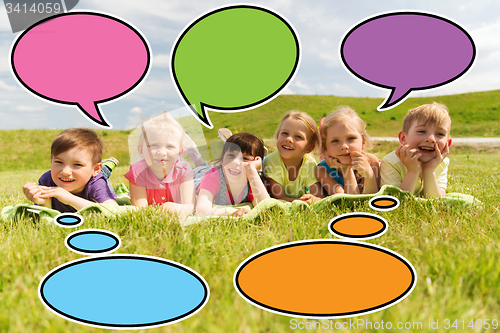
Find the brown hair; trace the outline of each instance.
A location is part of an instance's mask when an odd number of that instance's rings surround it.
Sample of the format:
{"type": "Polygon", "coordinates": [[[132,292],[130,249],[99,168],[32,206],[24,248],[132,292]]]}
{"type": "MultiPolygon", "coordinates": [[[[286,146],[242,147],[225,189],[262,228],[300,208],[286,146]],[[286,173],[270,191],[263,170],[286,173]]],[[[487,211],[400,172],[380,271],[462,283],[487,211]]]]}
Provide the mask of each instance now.
{"type": "Polygon", "coordinates": [[[234,134],[228,138],[224,144],[221,156],[213,162],[221,163],[224,156],[226,152],[231,151],[237,150],[244,154],[256,157],[257,155],[263,159],[265,155],[265,149],[263,141],[250,133],[244,132],[234,134]]]}
{"type": "Polygon", "coordinates": [[[325,153],[326,142],[327,138],[327,131],[330,126],[337,122],[342,122],[345,124],[347,120],[352,120],[360,134],[365,145],[365,149],[368,150],[373,146],[371,139],[366,130],[366,124],[353,109],[348,106],[343,105],[338,107],[327,116],[324,121],[320,128],[321,144],[320,149],[321,153],[325,153]]]}
{"type": "Polygon", "coordinates": [[[444,104],[433,102],[435,103],[429,104],[425,104],[409,110],[404,119],[402,131],[407,134],[410,128],[415,121],[419,121],[425,124],[434,124],[437,126],[444,126],[445,123],[449,123],[450,128],[451,126],[451,120],[448,109],[444,104]]]}
{"type": "Polygon", "coordinates": [[[291,118],[301,122],[305,126],[307,130],[307,134],[308,144],[312,144],[315,146],[319,146],[319,134],[318,127],[316,123],[313,118],[306,113],[301,111],[291,110],[286,113],[281,120],[279,125],[275,133],[276,140],[278,137],[284,122],[289,118],[291,118]]]}
{"type": "Polygon", "coordinates": [[[51,147],[51,157],[54,157],[71,149],[77,147],[88,152],[91,156],[92,162],[95,165],[101,161],[104,145],[94,130],[83,128],[71,128],[59,133],[53,141],[51,147]]]}

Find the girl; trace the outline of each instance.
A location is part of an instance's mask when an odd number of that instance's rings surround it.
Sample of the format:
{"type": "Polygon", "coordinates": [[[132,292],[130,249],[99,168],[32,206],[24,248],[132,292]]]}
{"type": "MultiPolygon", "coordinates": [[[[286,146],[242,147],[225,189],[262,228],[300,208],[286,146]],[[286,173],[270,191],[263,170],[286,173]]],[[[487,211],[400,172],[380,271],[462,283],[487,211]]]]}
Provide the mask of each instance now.
{"type": "Polygon", "coordinates": [[[212,204],[223,205],[234,205],[244,202],[251,202],[255,206],[263,200],[269,198],[268,194],[258,172],[262,164],[265,152],[264,144],[260,139],[249,133],[237,133],[228,138],[224,144],[222,154],[218,161],[221,165],[217,166],[206,173],[201,182],[198,191],[198,198],[196,208],[197,215],[241,216],[249,212],[248,208],[245,209],[241,208],[232,214],[227,213],[224,209],[215,209],[212,204]]]}
{"type": "Polygon", "coordinates": [[[282,119],[277,130],[275,135],[277,140],[277,150],[269,155],[264,161],[264,171],[266,175],[271,196],[275,198],[291,201],[298,199],[302,200],[310,204],[317,201],[323,197],[321,185],[315,177],[316,163],[313,157],[309,155],[314,149],[319,142],[319,135],[317,126],[315,122],[310,116],[303,112],[295,111],[289,111],[282,119]]]}
{"type": "Polygon", "coordinates": [[[320,128],[321,142],[321,152],[325,159],[319,163],[316,172],[316,176],[329,196],[337,193],[358,194],[376,193],[378,190],[378,172],[379,162],[375,155],[366,153],[364,149],[371,148],[371,142],[366,130],[366,124],[358,115],[355,111],[346,106],[341,106],[326,117],[320,128]]]}
{"type": "Polygon", "coordinates": [[[139,130],[136,146],[141,159],[131,165],[129,171],[125,176],[130,182],[130,194],[132,205],[140,207],[145,207],[149,205],[159,205],[162,210],[189,216],[194,211],[194,195],[193,172],[190,165],[185,161],[181,160],[180,156],[184,149],[182,141],[184,131],[180,124],[170,116],[168,112],[163,112],[162,114],[143,123],[139,130]]]}

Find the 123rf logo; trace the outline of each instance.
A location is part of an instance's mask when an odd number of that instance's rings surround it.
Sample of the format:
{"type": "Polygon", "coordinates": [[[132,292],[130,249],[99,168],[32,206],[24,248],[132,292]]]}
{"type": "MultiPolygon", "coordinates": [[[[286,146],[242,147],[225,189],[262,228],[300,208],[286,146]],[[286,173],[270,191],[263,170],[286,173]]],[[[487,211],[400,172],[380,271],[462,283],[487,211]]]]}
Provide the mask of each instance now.
{"type": "Polygon", "coordinates": [[[33,24],[47,17],[69,11],[75,7],[80,0],[4,0],[4,4],[10,23],[13,34],[14,33],[24,30],[33,24]]]}

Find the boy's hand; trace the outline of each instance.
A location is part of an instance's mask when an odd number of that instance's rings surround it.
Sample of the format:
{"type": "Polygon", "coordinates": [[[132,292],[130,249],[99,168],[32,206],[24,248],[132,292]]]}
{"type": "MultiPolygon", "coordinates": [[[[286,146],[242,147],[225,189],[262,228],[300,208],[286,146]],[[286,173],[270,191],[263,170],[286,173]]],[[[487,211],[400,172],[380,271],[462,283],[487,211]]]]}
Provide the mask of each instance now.
{"type": "Polygon", "coordinates": [[[435,153],[435,157],[425,163],[422,163],[422,169],[425,170],[435,170],[437,167],[444,159],[448,154],[449,152],[449,146],[447,142],[444,147],[442,153],[439,149],[437,143],[434,144],[435,153]]]}
{"type": "Polygon", "coordinates": [[[28,182],[23,185],[23,190],[24,194],[27,198],[29,200],[36,204],[43,205],[47,203],[47,200],[41,197],[45,192],[43,188],[40,186],[36,184],[31,182],[28,182]]]}
{"type": "Polygon", "coordinates": [[[396,154],[401,161],[407,169],[408,171],[412,171],[418,173],[420,172],[421,164],[418,160],[422,155],[422,154],[417,152],[417,149],[410,149],[408,145],[400,145],[396,150],[396,154]]]}
{"type": "Polygon", "coordinates": [[[367,156],[360,152],[352,152],[351,155],[352,164],[351,164],[353,169],[358,171],[358,172],[361,176],[365,178],[369,178],[373,177],[373,171],[367,156]]]}
{"type": "Polygon", "coordinates": [[[75,196],[68,191],[60,187],[42,187],[43,191],[43,193],[41,197],[44,199],[52,198],[53,197],[60,201],[62,203],[68,205],[70,205],[71,198],[75,196]]]}

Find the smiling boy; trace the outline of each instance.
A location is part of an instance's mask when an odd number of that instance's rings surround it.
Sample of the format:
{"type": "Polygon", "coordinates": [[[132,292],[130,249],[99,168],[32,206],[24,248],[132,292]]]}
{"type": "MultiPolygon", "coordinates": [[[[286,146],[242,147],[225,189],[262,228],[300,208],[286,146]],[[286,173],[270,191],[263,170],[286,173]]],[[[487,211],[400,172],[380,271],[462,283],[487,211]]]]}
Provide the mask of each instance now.
{"type": "Polygon", "coordinates": [[[382,159],[380,170],[381,184],[387,184],[397,186],[401,189],[416,194],[422,193],[427,197],[438,197],[446,195],[447,175],[449,161],[447,157],[451,143],[450,133],[451,121],[447,107],[442,104],[434,103],[422,105],[409,111],[405,117],[402,130],[399,135],[400,146],[382,159]]]}
{"type": "Polygon", "coordinates": [[[102,166],[101,162],[103,148],[103,144],[93,130],[82,128],[75,128],[66,130],[57,135],[51,145],[51,170],[43,174],[40,178],[38,184],[27,182],[23,187],[24,194],[28,199],[36,204],[63,212],[75,212],[95,202],[117,205],[115,199],[116,195],[108,187],[106,178],[100,173],[102,166]]]}

